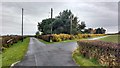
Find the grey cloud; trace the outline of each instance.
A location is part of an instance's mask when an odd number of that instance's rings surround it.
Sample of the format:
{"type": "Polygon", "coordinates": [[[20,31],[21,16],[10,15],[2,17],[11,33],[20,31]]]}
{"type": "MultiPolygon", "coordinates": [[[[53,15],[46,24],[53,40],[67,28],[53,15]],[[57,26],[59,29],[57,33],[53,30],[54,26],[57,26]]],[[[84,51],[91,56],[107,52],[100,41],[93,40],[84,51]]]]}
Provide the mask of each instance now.
{"type": "Polygon", "coordinates": [[[118,2],[120,0],[61,0],[63,1],[59,0],[2,0],[2,2],[118,2]]]}
{"type": "Polygon", "coordinates": [[[108,29],[108,34],[111,31],[116,32],[117,30],[116,28],[110,29],[111,25],[113,27],[117,27],[118,25],[118,16],[117,2],[96,2],[90,2],[92,3],[86,2],[70,2],[72,3],[64,2],[4,2],[3,4],[2,2],[2,7],[4,7],[4,9],[2,9],[3,14],[2,12],[3,28],[3,34],[10,34],[8,33],[20,34],[21,30],[21,8],[24,8],[24,34],[35,34],[35,33],[37,30],[37,23],[38,21],[42,21],[42,19],[48,18],[49,15],[50,17],[50,8],[52,7],[54,10],[54,17],[58,15],[59,13],[60,12],[66,9],[70,9],[81,21],[85,21],[87,25],[87,27],[93,27],[95,28],[101,26],[106,27],[104,28],[108,29]]]}

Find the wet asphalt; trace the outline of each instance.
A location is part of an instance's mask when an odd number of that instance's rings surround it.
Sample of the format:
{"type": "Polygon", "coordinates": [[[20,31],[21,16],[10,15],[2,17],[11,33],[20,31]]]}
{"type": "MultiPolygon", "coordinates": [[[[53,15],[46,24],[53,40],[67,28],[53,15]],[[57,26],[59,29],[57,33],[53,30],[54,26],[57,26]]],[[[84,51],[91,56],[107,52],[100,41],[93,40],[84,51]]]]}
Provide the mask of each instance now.
{"type": "Polygon", "coordinates": [[[77,45],[78,46],[76,42],[68,42],[70,43],[65,42],[52,44],[45,44],[39,41],[38,39],[32,37],[31,36],[29,45],[28,50],[24,58],[20,62],[15,65],[16,66],[77,66],[77,64],[73,61],[72,56],[72,51],[76,49],[77,45]]]}

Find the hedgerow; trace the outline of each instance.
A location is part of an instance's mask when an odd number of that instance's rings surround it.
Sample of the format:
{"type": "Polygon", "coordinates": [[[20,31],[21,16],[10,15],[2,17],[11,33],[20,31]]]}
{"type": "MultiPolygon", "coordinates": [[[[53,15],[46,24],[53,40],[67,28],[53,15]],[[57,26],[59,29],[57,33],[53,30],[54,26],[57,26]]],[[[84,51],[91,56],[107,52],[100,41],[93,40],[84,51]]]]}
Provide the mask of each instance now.
{"type": "Polygon", "coordinates": [[[41,35],[37,37],[41,39],[42,39],[48,42],[50,42],[51,39],[53,42],[58,42],[66,40],[70,40],[77,39],[87,38],[99,36],[104,36],[106,34],[80,34],[76,35],[62,34],[54,34],[50,35],[41,35]]]}
{"type": "MultiPolygon", "coordinates": [[[[21,40],[22,40],[22,36],[12,35],[14,36],[2,36],[2,49],[7,48],[14,44],[15,43],[16,43],[21,40]]],[[[25,36],[24,38],[26,38],[25,36]]]]}
{"type": "Polygon", "coordinates": [[[80,54],[87,58],[92,59],[94,58],[95,59],[101,64],[103,65],[114,66],[119,66],[120,64],[120,44],[109,42],[100,41],[96,40],[85,40],[83,41],[79,41],[77,42],[79,46],[79,50],[80,54]]]}

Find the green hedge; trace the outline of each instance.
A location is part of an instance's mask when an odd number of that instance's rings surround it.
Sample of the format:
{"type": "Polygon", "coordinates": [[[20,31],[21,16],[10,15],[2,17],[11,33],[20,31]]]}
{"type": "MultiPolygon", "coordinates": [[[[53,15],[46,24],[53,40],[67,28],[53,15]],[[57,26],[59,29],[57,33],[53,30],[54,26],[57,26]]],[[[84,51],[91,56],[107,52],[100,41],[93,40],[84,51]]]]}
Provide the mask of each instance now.
{"type": "Polygon", "coordinates": [[[83,41],[77,41],[77,42],[79,46],[79,50],[82,55],[87,58],[92,59],[96,59],[99,63],[103,65],[114,66],[120,66],[120,44],[109,42],[100,41],[96,40],[85,40],[83,41]]]}

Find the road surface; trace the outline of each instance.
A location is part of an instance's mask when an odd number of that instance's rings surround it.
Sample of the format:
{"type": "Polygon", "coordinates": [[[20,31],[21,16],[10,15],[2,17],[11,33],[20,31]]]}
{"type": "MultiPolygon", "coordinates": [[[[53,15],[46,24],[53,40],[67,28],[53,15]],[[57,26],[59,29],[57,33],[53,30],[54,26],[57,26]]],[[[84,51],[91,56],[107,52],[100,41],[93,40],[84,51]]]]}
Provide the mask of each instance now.
{"type": "MultiPolygon", "coordinates": [[[[77,65],[72,59],[72,51],[74,51],[78,45],[77,44],[76,42],[67,42],[69,43],[65,42],[52,44],[45,44],[39,41],[38,39],[31,37],[30,40],[29,47],[27,53],[22,61],[16,64],[15,66],[77,66],[77,65]]],[[[106,37],[108,36],[102,36],[104,37],[90,38],[86,40],[94,40],[106,37]]]]}
{"type": "Polygon", "coordinates": [[[49,44],[44,44],[37,39],[35,38],[30,38],[29,48],[28,49],[27,53],[22,61],[16,64],[15,66],[77,66],[76,64],[72,59],[72,51],[77,47],[77,43],[75,42],[68,42],[70,43],[65,42],[61,43],[51,44],[47,45],[49,44]]]}

